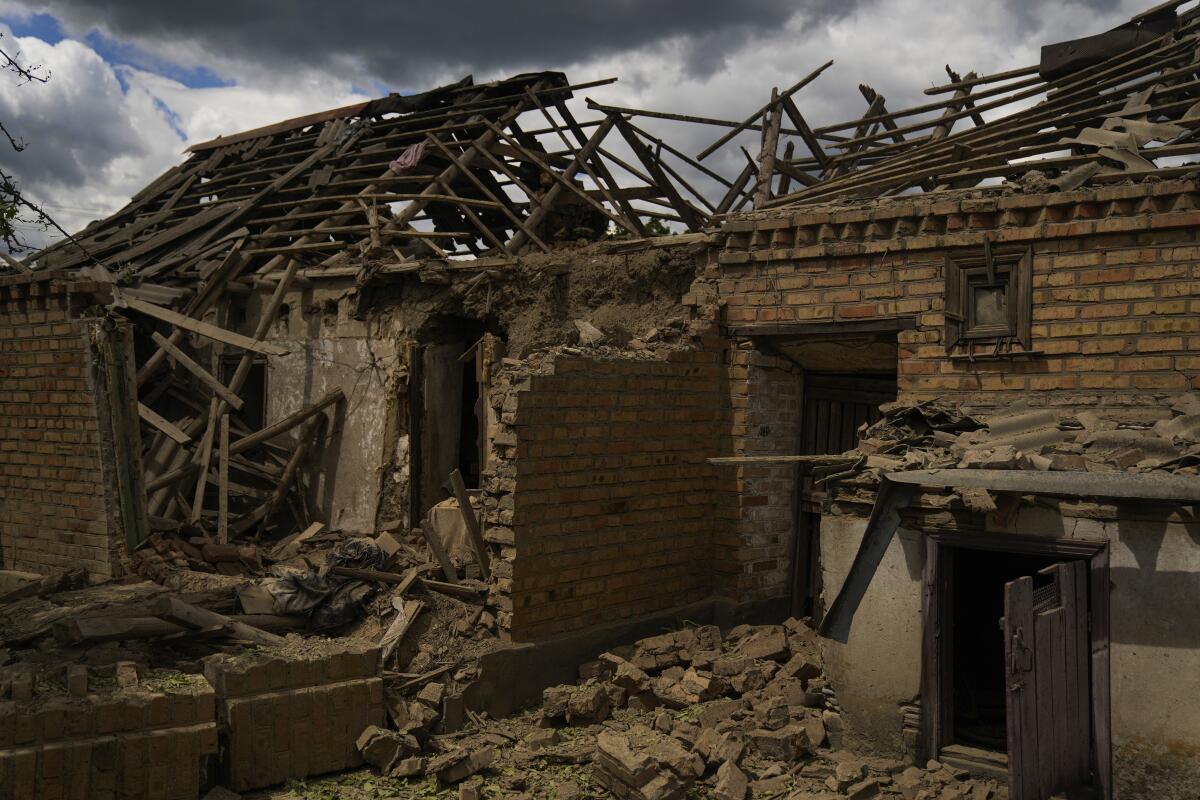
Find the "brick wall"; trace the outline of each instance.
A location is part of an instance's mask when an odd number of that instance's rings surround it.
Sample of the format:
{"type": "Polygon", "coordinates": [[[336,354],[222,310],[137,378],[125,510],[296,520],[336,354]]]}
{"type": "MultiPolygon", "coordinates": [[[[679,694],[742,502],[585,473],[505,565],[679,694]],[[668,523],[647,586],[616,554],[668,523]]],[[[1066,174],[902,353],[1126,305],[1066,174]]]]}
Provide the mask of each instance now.
{"type": "Polygon", "coordinates": [[[550,372],[521,379],[507,398],[495,394],[505,424],[495,438],[511,461],[493,470],[508,477],[512,492],[493,505],[491,521],[509,525],[512,539],[511,632],[513,640],[533,640],[681,606],[710,597],[714,591],[714,533],[723,495],[719,472],[704,461],[728,447],[728,370],[718,337],[707,335],[702,349],[672,352],[661,361],[560,356],[550,372]]]}
{"type": "MultiPolygon", "coordinates": [[[[868,322],[910,316],[916,325],[897,333],[899,400],[910,402],[943,396],[986,411],[1018,401],[1068,410],[1103,409],[1105,414],[1134,420],[1169,416],[1168,406],[1179,392],[1200,389],[1200,189],[1194,181],[1166,181],[1046,195],[957,194],[878,200],[847,208],[826,207],[745,216],[728,223],[714,278],[729,330],[803,332],[802,326],[868,322]],[[945,257],[982,251],[985,236],[997,248],[1032,249],[1032,357],[970,360],[952,359],[943,342],[945,257]]],[[[787,467],[743,466],[733,470],[740,494],[728,537],[736,557],[723,556],[723,569],[739,576],[727,592],[742,601],[788,595],[791,564],[789,525],[794,506],[787,467]]],[[[789,431],[782,440],[757,435],[763,424],[782,431],[794,400],[784,387],[753,366],[758,358],[742,341],[733,370],[735,454],[756,455],[796,451],[789,431]]]]}
{"type": "Polygon", "coordinates": [[[881,201],[855,208],[810,210],[790,216],[737,220],[727,224],[726,248],[720,255],[719,289],[730,325],[818,322],[856,322],[915,315],[916,329],[899,332],[899,385],[902,402],[946,395],[982,407],[1005,405],[1019,397],[1033,404],[1074,408],[1107,407],[1124,409],[1130,417],[1159,415],[1165,398],[1200,386],[1200,253],[1196,233],[1200,218],[1200,191],[1194,181],[1168,181],[1045,195],[944,196],[881,201]],[[953,361],[943,344],[945,256],[981,251],[985,236],[997,247],[1033,248],[1033,358],[953,361]]]}
{"type": "Polygon", "coordinates": [[[205,659],[205,675],[217,693],[217,716],[221,726],[228,786],[238,792],[362,765],[362,758],[354,742],[368,725],[384,726],[383,686],[378,674],[380,649],[356,642],[330,642],[324,649],[299,653],[254,651],[242,656],[218,655],[205,659]]]}
{"type": "Polygon", "coordinates": [[[35,798],[127,798],[131,800],[195,800],[199,795],[204,759],[216,755],[217,741],[212,690],[202,676],[176,676],[160,689],[149,686],[109,692],[95,686],[86,698],[39,694],[31,704],[0,700],[0,800],[28,800],[35,798]]]}
{"type": "MultiPolygon", "coordinates": [[[[125,533],[114,469],[119,461],[112,447],[111,404],[99,350],[122,353],[124,332],[95,320],[80,319],[78,310],[93,300],[88,295],[95,285],[69,282],[53,275],[0,278],[0,567],[44,573],[80,566],[102,577],[118,574],[125,533]]],[[[136,455],[140,446],[126,434],[116,444],[136,455]]]]}
{"type": "MultiPolygon", "coordinates": [[[[759,465],[722,468],[737,482],[732,515],[718,555],[718,570],[722,577],[723,594],[745,603],[787,596],[791,587],[796,501],[796,473],[794,465],[759,465]]],[[[803,376],[801,370],[787,360],[766,355],[745,345],[734,352],[732,373],[736,395],[732,423],[740,455],[764,456],[797,454],[801,444],[803,376]]]]}

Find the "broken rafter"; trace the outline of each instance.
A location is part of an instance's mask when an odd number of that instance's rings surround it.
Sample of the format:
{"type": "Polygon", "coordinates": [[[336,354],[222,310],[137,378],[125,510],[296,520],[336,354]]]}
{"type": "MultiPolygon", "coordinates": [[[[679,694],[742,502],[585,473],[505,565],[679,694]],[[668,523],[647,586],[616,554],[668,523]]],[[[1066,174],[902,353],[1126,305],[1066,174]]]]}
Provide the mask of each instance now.
{"type": "Polygon", "coordinates": [[[773,104],[790,97],[802,89],[822,74],[834,62],[830,60],[807,75],[787,90],[739,124],[697,155],[698,160],[703,160],[727,142],[731,140],[739,133],[747,129],[758,119],[764,115],[773,104]]]}

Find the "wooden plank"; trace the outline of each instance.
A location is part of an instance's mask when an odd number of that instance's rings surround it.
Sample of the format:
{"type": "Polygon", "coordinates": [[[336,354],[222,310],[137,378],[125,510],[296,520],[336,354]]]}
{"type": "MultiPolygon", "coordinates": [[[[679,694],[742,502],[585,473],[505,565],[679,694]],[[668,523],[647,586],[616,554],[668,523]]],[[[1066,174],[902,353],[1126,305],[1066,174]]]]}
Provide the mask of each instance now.
{"type": "Polygon", "coordinates": [[[472,546],[484,580],[490,579],[491,572],[490,565],[490,554],[487,546],[483,538],[481,529],[468,494],[460,471],[456,467],[450,475],[450,480],[454,494],[458,502],[460,511],[467,529],[472,546]]]}
{"type": "Polygon", "coordinates": [[[481,602],[486,594],[487,589],[478,589],[454,583],[446,583],[426,578],[420,581],[425,588],[452,596],[470,602],[481,602]]]}
{"type": "MultiPolygon", "coordinates": [[[[339,576],[384,583],[395,585],[411,585],[413,578],[408,573],[402,574],[371,569],[356,568],[336,566],[330,569],[331,573],[339,576]]],[[[415,571],[411,575],[416,576],[415,571]]]]}
{"type": "Polygon", "coordinates": [[[234,637],[262,645],[278,645],[284,642],[283,638],[221,614],[189,604],[177,597],[163,596],[156,599],[153,605],[154,613],[161,618],[190,628],[205,628],[213,626],[222,626],[234,637]]]}
{"type": "Polygon", "coordinates": [[[322,437],[325,428],[324,417],[318,416],[310,420],[301,432],[298,443],[288,461],[279,482],[265,504],[266,508],[263,517],[264,523],[275,515],[282,505],[289,489],[295,481],[312,445],[322,437]]]}
{"type": "Polygon", "coordinates": [[[97,617],[95,618],[70,618],[58,620],[52,626],[53,635],[60,643],[68,645],[138,639],[153,639],[183,632],[185,629],[179,625],[153,617],[97,617]]]}
{"type": "Polygon", "coordinates": [[[286,355],[291,351],[287,348],[258,341],[181,314],[177,312],[120,294],[119,290],[114,290],[116,306],[130,309],[205,337],[231,346],[265,355],[286,355]]]}
{"type": "Polygon", "coordinates": [[[453,584],[457,583],[457,577],[455,569],[440,539],[427,518],[420,523],[420,529],[441,568],[444,575],[449,583],[453,584]]]}
{"type": "Polygon", "coordinates": [[[8,252],[0,251],[0,257],[7,265],[11,267],[20,274],[33,274],[34,271],[23,263],[12,256],[8,252]]]}
{"type": "Polygon", "coordinates": [[[318,402],[292,414],[254,433],[231,442],[229,449],[230,456],[236,455],[286,432],[303,423],[329,406],[344,400],[345,396],[342,389],[338,388],[328,394],[318,402]]]}
{"type": "Polygon", "coordinates": [[[308,528],[290,535],[280,542],[268,552],[267,557],[273,560],[286,560],[297,552],[300,544],[324,530],[325,525],[321,522],[314,522],[308,528]]]}
{"type": "MultiPolygon", "coordinates": [[[[707,148],[697,155],[698,160],[703,160],[709,155],[751,125],[769,109],[772,103],[768,103],[737,126],[732,129],[707,148]]],[[[830,60],[806,76],[780,95],[781,98],[789,98],[814,80],[829,67],[834,63],[830,60]]]]}
{"type": "Polygon", "coordinates": [[[402,610],[397,610],[397,614],[380,639],[381,654],[380,659],[381,668],[386,665],[392,654],[425,606],[425,603],[419,600],[412,600],[402,604],[402,610]]]}
{"type": "Polygon", "coordinates": [[[231,455],[229,437],[229,416],[227,412],[220,416],[218,482],[218,541],[223,543],[229,540],[229,508],[228,504],[229,486],[229,460],[231,455]]]}
{"type": "Polygon", "coordinates": [[[1066,727],[1063,738],[1068,756],[1061,769],[1068,786],[1081,785],[1088,777],[1087,764],[1090,753],[1090,705],[1086,698],[1088,683],[1085,654],[1087,621],[1086,598],[1083,588],[1078,585],[1082,579],[1086,582],[1083,564],[1079,562],[1065,562],[1057,565],[1060,601],[1064,610],[1064,662],[1066,717],[1066,727]]]}
{"type": "Polygon", "coordinates": [[[1010,768],[1009,775],[1009,800],[1039,800],[1040,779],[1038,762],[1037,693],[1033,663],[1033,649],[1036,644],[1032,606],[1033,598],[1033,582],[1031,577],[1023,577],[1006,584],[1004,626],[1007,735],[1010,768]]]}
{"type": "Polygon", "coordinates": [[[940,689],[941,684],[940,669],[942,665],[940,638],[943,622],[940,618],[940,610],[938,601],[939,569],[939,544],[931,537],[925,537],[925,557],[922,579],[922,644],[920,676],[921,710],[919,736],[919,757],[924,760],[937,758],[942,742],[941,711],[942,699],[940,689]]]}
{"type": "Polygon", "coordinates": [[[234,410],[241,410],[245,403],[239,396],[229,391],[227,387],[166,338],[156,331],[152,331],[152,340],[173,358],[230,405],[234,410]]]}
{"type": "Polygon", "coordinates": [[[508,204],[500,202],[500,197],[493,193],[470,168],[462,164],[458,158],[437,138],[430,135],[426,139],[433,145],[450,161],[459,167],[461,172],[484,194],[498,204],[500,209],[518,229],[523,230],[529,239],[545,252],[550,252],[550,246],[540,239],[532,229],[527,228],[523,220],[517,216],[508,204]]]}
{"type": "Polygon", "coordinates": [[[1036,614],[1034,621],[1035,642],[1034,651],[1034,682],[1037,701],[1036,724],[1038,747],[1036,755],[1039,792],[1039,798],[1048,798],[1056,793],[1058,786],[1057,756],[1058,748],[1058,722],[1059,712],[1058,695],[1063,688],[1056,683],[1055,647],[1054,642],[1056,627],[1061,624],[1062,609],[1036,614]]]}
{"type": "MultiPolygon", "coordinates": [[[[230,281],[234,279],[247,262],[246,258],[240,253],[242,242],[235,243],[220,265],[205,277],[205,285],[201,292],[185,306],[184,311],[187,316],[200,317],[216,302],[226,289],[230,281]]],[[[150,355],[138,370],[137,377],[137,384],[140,388],[165,360],[167,353],[160,348],[150,355]]],[[[184,332],[176,327],[167,339],[173,344],[178,344],[183,338],[184,332]]]]}
{"type": "Polygon", "coordinates": [[[791,97],[786,97],[781,100],[783,110],[788,116],[790,120],[819,166],[823,168],[828,163],[828,157],[821,144],[801,113],[798,107],[791,97]]]}
{"type": "Polygon", "coordinates": [[[1073,594],[1074,617],[1072,647],[1074,652],[1071,663],[1075,671],[1074,683],[1075,727],[1071,734],[1072,738],[1077,744],[1072,774],[1075,783],[1083,784],[1088,782],[1090,775],[1089,765],[1092,749],[1088,630],[1089,624],[1087,589],[1087,566],[1085,562],[1071,562],[1071,581],[1073,594]]]}
{"type": "Polygon", "coordinates": [[[201,517],[208,476],[216,434],[219,426],[219,419],[218,415],[219,405],[218,398],[214,396],[210,401],[208,421],[199,451],[197,464],[189,465],[200,469],[193,495],[192,511],[189,517],[192,522],[197,522],[201,517]]]}
{"type": "Polygon", "coordinates": [[[757,187],[753,203],[754,208],[759,208],[772,197],[771,185],[776,169],[776,161],[782,116],[780,105],[778,89],[772,88],[772,97],[764,116],[765,126],[762,139],[762,146],[758,160],[758,170],[757,187]]]}
{"type": "Polygon", "coordinates": [[[1061,608],[1050,615],[1051,629],[1051,645],[1054,707],[1052,750],[1056,791],[1065,790],[1070,784],[1069,773],[1072,767],[1073,752],[1075,748],[1072,712],[1068,696],[1073,694],[1074,673],[1069,675],[1066,642],[1070,625],[1065,608],[1061,608]]]}
{"type": "Polygon", "coordinates": [[[1110,605],[1109,546],[1105,545],[1101,551],[1092,557],[1089,566],[1089,588],[1091,619],[1090,649],[1093,756],[1092,768],[1101,798],[1108,800],[1113,796],[1111,732],[1110,669],[1110,605]]]}
{"type": "Polygon", "coordinates": [[[186,433],[139,401],[137,407],[138,414],[141,419],[165,434],[180,445],[189,444],[192,440],[186,433]]]}
{"type": "Polygon", "coordinates": [[[635,131],[623,118],[616,117],[615,120],[618,130],[651,177],[651,183],[662,191],[672,207],[679,215],[684,224],[691,230],[700,230],[706,221],[698,210],[685,200],[675,187],[674,183],[664,172],[661,165],[635,131]]]}

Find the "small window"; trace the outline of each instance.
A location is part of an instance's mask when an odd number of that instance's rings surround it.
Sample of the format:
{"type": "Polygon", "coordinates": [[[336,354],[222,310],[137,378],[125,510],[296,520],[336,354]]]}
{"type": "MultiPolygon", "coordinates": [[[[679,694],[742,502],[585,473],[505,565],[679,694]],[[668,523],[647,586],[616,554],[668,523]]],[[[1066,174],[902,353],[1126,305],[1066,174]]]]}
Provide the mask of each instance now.
{"type": "Polygon", "coordinates": [[[990,246],[985,246],[983,253],[966,255],[953,258],[947,255],[945,268],[946,300],[945,346],[951,348],[963,341],[994,340],[1016,340],[1027,350],[1031,348],[1031,304],[1032,256],[1030,250],[993,252],[990,246]]]}

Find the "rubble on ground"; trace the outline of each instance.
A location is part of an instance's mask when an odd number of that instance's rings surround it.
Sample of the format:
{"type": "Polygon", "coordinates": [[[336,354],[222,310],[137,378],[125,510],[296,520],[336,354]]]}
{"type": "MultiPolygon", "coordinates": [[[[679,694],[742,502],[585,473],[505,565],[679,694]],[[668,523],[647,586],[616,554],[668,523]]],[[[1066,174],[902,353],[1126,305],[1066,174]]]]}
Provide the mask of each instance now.
{"type": "Polygon", "coordinates": [[[792,619],[781,625],[741,625],[724,632],[713,626],[690,627],[657,635],[609,651],[580,666],[578,683],[545,688],[541,707],[501,721],[470,713],[460,729],[447,729],[443,686],[406,692],[403,716],[393,719],[394,729],[368,728],[359,739],[359,749],[378,774],[372,780],[391,796],[400,798],[433,796],[578,799],[612,797],[624,800],[671,800],[700,797],[722,800],[898,797],[907,800],[984,800],[1007,797],[1007,789],[992,780],[972,780],[967,774],[930,761],[924,769],[897,760],[857,756],[848,751],[840,705],[824,673],[818,638],[808,622],[792,619]]]}

